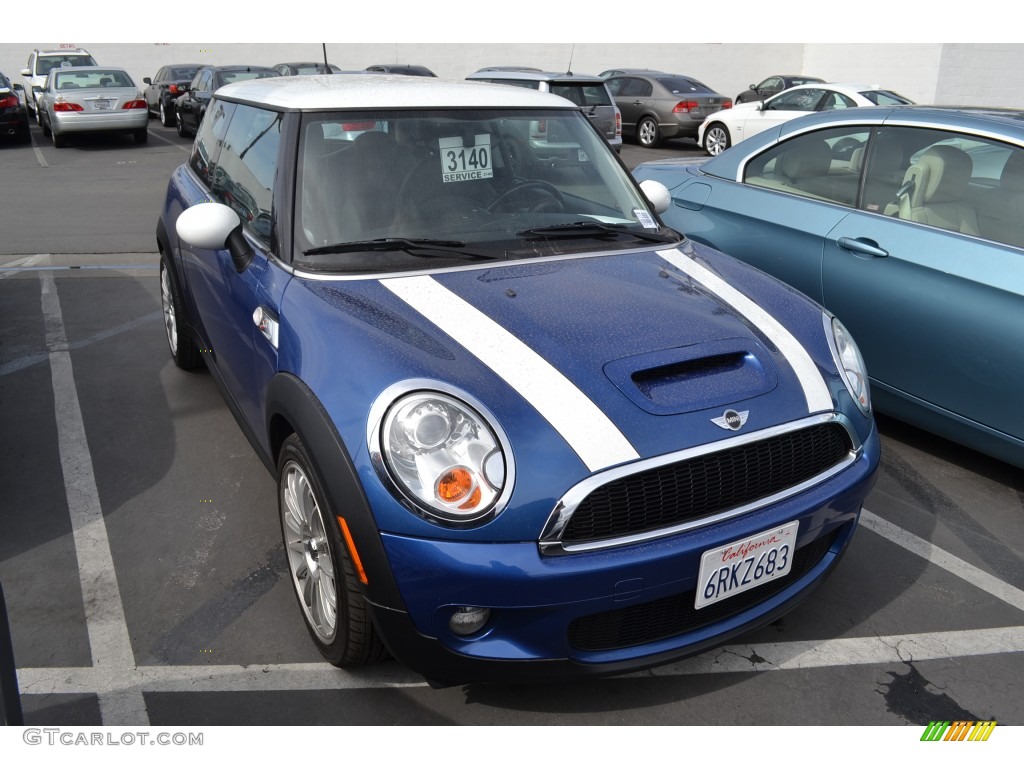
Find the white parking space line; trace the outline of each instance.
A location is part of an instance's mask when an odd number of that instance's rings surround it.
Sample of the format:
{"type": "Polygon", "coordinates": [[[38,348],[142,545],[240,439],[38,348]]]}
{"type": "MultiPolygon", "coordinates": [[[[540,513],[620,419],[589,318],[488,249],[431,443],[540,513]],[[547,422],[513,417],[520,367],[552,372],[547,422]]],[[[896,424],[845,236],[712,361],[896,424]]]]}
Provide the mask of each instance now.
{"type": "Polygon", "coordinates": [[[192,149],[193,144],[183,145],[173,141],[158,133],[151,131],[149,131],[150,138],[154,138],[167,144],[178,148],[186,153],[190,154],[192,149]]]}
{"type": "Polygon", "coordinates": [[[31,268],[50,256],[50,254],[36,254],[31,256],[20,258],[0,266],[0,279],[4,279],[22,270],[31,268]]]}
{"type": "MultiPolygon", "coordinates": [[[[44,695],[98,693],[102,696],[140,689],[150,692],[225,692],[376,689],[427,687],[427,683],[419,676],[392,663],[357,673],[342,671],[326,663],[255,665],[144,666],[115,673],[95,668],[27,668],[17,671],[22,694],[44,695]]],[[[1024,652],[1024,626],[1002,628],[748,645],[726,646],[680,662],[621,677],[668,677],[707,674],[766,672],[841,666],[899,664],[904,662],[1024,652]]]]}
{"type": "MultiPolygon", "coordinates": [[[[162,311],[158,310],[96,333],[89,337],[75,342],[67,343],[68,351],[79,349],[135,329],[144,324],[162,319],[162,311]]],[[[39,363],[50,360],[47,352],[35,353],[16,358],[6,363],[0,364],[0,378],[39,363]]]]}
{"type": "Polygon", "coordinates": [[[1024,612],[1024,592],[921,538],[864,509],[861,514],[860,523],[870,530],[939,567],[944,569],[1004,602],[1024,612]]]}
{"type": "Polygon", "coordinates": [[[40,148],[36,142],[34,135],[30,132],[31,142],[33,151],[40,166],[44,168],[49,167],[49,166],[40,148]]]}
{"type": "MultiPolygon", "coordinates": [[[[97,488],[76,386],[56,283],[50,273],[40,275],[42,308],[51,370],[60,457],[79,571],[87,629],[94,672],[115,677],[136,667],[97,488]]],[[[108,693],[101,693],[99,699],[103,725],[149,724],[142,691],[136,686],[128,686],[108,693]]]]}
{"type": "Polygon", "coordinates": [[[805,669],[840,666],[884,664],[1009,653],[1024,653],[1024,626],[1000,628],[854,638],[843,638],[819,641],[806,641],[724,647],[684,661],[629,676],[665,676],[716,673],[805,669]]]}

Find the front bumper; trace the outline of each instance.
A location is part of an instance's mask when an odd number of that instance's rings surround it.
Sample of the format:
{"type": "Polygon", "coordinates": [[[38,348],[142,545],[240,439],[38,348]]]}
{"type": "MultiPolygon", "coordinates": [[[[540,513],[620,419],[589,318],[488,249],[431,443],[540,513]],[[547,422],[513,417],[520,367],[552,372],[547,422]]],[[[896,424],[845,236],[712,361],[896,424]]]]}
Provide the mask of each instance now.
{"type": "Polygon", "coordinates": [[[557,556],[542,556],[535,541],[508,543],[473,543],[420,539],[382,534],[384,549],[408,613],[373,605],[374,619],[384,641],[398,660],[432,680],[450,684],[476,682],[524,682],[621,673],[654,666],[701,652],[773,620],[797,605],[833,570],[852,537],[863,501],[873,484],[879,456],[879,437],[874,427],[857,461],[843,472],[795,497],[738,517],[678,535],[614,549],[557,556]],[[789,576],[696,611],[693,606],[700,557],[706,551],[795,520],[800,523],[797,545],[798,559],[789,576]],[[490,607],[490,622],[476,635],[465,639],[450,632],[447,621],[456,606],[490,607]]]}

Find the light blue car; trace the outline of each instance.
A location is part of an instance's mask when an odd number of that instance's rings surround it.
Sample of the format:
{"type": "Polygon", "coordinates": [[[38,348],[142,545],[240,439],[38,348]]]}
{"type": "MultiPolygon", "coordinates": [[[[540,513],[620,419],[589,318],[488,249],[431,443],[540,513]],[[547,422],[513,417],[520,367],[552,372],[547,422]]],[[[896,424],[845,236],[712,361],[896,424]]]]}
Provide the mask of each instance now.
{"type": "Polygon", "coordinates": [[[787,282],[833,311],[851,331],[864,352],[877,409],[1015,465],[1024,467],[1024,411],[1018,401],[1024,369],[1024,112],[926,107],[869,107],[834,111],[795,119],[740,143],[697,168],[666,161],[643,163],[634,172],[635,178],[659,180],[670,189],[672,204],[661,218],[693,239],[720,249],[787,282]]]}

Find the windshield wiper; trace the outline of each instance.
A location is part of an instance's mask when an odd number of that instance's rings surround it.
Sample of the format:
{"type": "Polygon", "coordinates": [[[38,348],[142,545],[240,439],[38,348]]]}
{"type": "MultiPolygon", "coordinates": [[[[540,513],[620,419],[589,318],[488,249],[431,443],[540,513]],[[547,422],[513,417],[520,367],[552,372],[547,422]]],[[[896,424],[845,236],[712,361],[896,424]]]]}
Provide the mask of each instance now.
{"type": "Polygon", "coordinates": [[[362,252],[381,252],[406,251],[415,256],[427,256],[429,253],[415,253],[422,250],[455,255],[464,258],[479,258],[483,259],[502,258],[498,256],[465,251],[466,244],[464,241],[426,238],[379,238],[377,239],[346,242],[312,248],[303,252],[305,256],[362,252]]]}
{"type": "Polygon", "coordinates": [[[658,233],[629,229],[625,224],[611,224],[594,221],[579,221],[570,223],[527,229],[517,233],[519,237],[554,238],[577,238],[588,237],[605,239],[621,235],[628,235],[644,241],[664,243],[679,241],[680,236],[670,229],[665,233],[658,233]]]}

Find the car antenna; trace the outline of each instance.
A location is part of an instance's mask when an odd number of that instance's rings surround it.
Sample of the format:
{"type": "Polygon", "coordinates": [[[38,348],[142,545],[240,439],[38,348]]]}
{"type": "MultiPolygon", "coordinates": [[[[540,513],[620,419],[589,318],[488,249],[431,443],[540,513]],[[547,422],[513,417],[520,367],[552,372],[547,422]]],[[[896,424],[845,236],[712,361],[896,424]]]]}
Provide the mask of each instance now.
{"type": "Polygon", "coordinates": [[[326,49],[326,43],[322,43],[323,54],[324,62],[324,68],[325,74],[330,72],[330,71],[326,49]]]}
{"type": "Polygon", "coordinates": [[[572,75],[571,64],[572,66],[572,61],[574,54],[574,49],[575,45],[573,42],[570,53],[569,63],[566,74],[572,75]]]}

